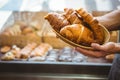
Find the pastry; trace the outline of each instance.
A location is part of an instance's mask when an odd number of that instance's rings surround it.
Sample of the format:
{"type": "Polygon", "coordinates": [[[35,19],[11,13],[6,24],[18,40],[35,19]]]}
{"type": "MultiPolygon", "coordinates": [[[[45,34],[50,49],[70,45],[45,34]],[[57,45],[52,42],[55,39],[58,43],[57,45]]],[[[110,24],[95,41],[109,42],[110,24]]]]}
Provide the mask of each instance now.
{"type": "Polygon", "coordinates": [[[51,47],[50,45],[46,43],[43,43],[41,44],[33,50],[30,54],[31,57],[42,56],[46,55],[47,52],[51,49],[52,49],[52,45],[51,47]]]}
{"type": "Polygon", "coordinates": [[[69,47],[65,47],[59,51],[59,55],[60,53],[58,60],[60,61],[67,62],[71,62],[72,60],[73,55],[73,51],[72,48],[69,47]]]}
{"type": "Polygon", "coordinates": [[[27,45],[22,49],[21,50],[18,54],[20,54],[20,58],[25,59],[29,58],[30,56],[31,51],[38,45],[36,43],[32,43],[27,45]]]}
{"type": "Polygon", "coordinates": [[[10,60],[14,60],[15,59],[15,55],[11,52],[8,52],[4,54],[1,58],[1,60],[9,61],[10,60]]]}
{"type": "Polygon", "coordinates": [[[102,27],[96,19],[94,19],[94,17],[86,11],[83,9],[82,8],[77,10],[65,8],[64,11],[64,13],[49,13],[46,17],[45,15],[45,19],[49,21],[50,25],[52,26],[55,31],[56,31],[64,37],[78,44],[85,46],[90,47],[93,42],[95,43],[102,44],[104,43],[104,32],[102,28],[100,27],[102,27]]]}
{"type": "Polygon", "coordinates": [[[49,13],[46,17],[45,15],[45,19],[47,19],[52,27],[57,31],[59,32],[61,28],[69,24],[70,24],[65,17],[66,16],[61,15],[63,14],[53,13],[49,13]]]}
{"type": "Polygon", "coordinates": [[[9,51],[10,51],[11,47],[9,46],[3,46],[0,50],[0,52],[5,53],[9,51]]]}
{"type": "Polygon", "coordinates": [[[73,9],[66,8],[64,9],[65,13],[63,15],[65,16],[70,23],[71,24],[78,24],[83,23],[81,16],[77,15],[76,11],[73,9]]]}
{"type": "Polygon", "coordinates": [[[13,25],[12,26],[7,28],[0,34],[5,35],[11,36],[20,35],[22,31],[21,30],[20,25],[15,24],[13,25]]]}
{"type": "Polygon", "coordinates": [[[81,44],[85,46],[89,46],[92,42],[95,42],[93,34],[93,32],[92,32],[87,28],[80,24],[72,24],[74,25],[70,25],[66,26],[60,30],[60,34],[70,40],[78,44],[81,44]]]}
{"type": "Polygon", "coordinates": [[[11,50],[10,50],[15,56],[15,58],[19,59],[20,57],[20,53],[18,53],[22,50],[20,48],[15,45],[13,45],[11,50]]]}
{"type": "Polygon", "coordinates": [[[33,33],[34,29],[33,31],[32,27],[27,27],[22,30],[22,34],[24,34],[33,33]]]}
{"type": "Polygon", "coordinates": [[[58,59],[59,54],[58,56],[58,50],[51,49],[53,50],[48,51],[48,54],[46,58],[46,61],[51,62],[56,62],[58,59]]]}
{"type": "Polygon", "coordinates": [[[94,20],[94,17],[87,12],[82,8],[77,10],[76,10],[79,15],[81,15],[81,16],[87,24],[89,24],[90,27],[94,34],[93,34],[95,38],[96,42],[96,43],[103,44],[104,40],[104,34],[103,29],[102,29],[100,24],[99,23],[95,18],[94,20]]]}

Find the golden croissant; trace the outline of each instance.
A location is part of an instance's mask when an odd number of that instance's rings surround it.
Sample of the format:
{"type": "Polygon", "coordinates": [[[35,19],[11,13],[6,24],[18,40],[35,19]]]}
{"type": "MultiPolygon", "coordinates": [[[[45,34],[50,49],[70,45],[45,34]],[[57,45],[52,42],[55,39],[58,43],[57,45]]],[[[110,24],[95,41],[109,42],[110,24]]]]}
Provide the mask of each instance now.
{"type": "Polygon", "coordinates": [[[68,39],[71,40],[71,41],[81,45],[90,47],[91,43],[96,42],[94,43],[103,44],[104,42],[104,34],[103,29],[102,29],[100,24],[99,23],[95,18],[94,20],[94,17],[82,8],[77,10],[65,8],[64,11],[64,13],[48,13],[47,17],[46,15],[45,18],[45,19],[49,21],[50,24],[53,28],[54,29],[63,36],[68,39]]]}

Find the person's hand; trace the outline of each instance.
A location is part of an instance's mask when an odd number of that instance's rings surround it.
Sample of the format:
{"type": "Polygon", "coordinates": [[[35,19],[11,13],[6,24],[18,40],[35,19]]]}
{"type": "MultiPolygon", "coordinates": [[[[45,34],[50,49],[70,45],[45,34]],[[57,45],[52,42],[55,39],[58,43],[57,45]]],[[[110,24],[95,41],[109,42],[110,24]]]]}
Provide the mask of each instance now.
{"type": "Polygon", "coordinates": [[[94,57],[103,57],[107,55],[108,54],[120,52],[120,45],[117,43],[111,42],[109,42],[103,45],[100,45],[96,43],[92,43],[91,46],[94,50],[88,50],[77,47],[76,46],[76,50],[82,53],[83,54],[94,57]]]}

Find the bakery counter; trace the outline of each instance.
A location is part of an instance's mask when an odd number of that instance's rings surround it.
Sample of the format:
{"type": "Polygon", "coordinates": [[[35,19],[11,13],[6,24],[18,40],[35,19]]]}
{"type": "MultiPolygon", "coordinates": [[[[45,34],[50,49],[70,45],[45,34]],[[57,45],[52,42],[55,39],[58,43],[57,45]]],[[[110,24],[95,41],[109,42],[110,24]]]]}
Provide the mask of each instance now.
{"type": "MultiPolygon", "coordinates": [[[[29,73],[34,74],[32,73],[39,74],[47,73],[52,74],[83,74],[100,75],[108,75],[111,65],[111,63],[104,58],[95,58],[87,56],[84,55],[78,52],[72,48],[69,47],[65,47],[61,49],[52,49],[47,52],[44,53],[44,55],[36,56],[31,56],[29,53],[28,57],[23,57],[23,54],[18,58],[11,55],[13,53],[1,53],[0,56],[0,72],[1,74],[6,73],[14,73],[18,74],[25,73],[29,73]]],[[[2,49],[1,50],[2,52],[2,49]]]]}
{"type": "MultiPolygon", "coordinates": [[[[23,57],[23,53],[22,56],[21,54],[19,58],[10,54],[14,54],[12,52],[10,53],[1,53],[0,56],[0,73],[12,73],[10,72],[17,73],[50,73],[57,74],[55,73],[66,74],[85,74],[108,75],[111,65],[111,63],[104,58],[95,58],[87,56],[84,55],[80,53],[72,48],[68,47],[66,47],[62,49],[52,49],[47,52],[43,53],[45,55],[36,56],[32,56],[30,55],[31,53],[26,57],[23,57]]],[[[1,50],[2,52],[2,49],[1,50]]],[[[32,52],[33,54],[33,51],[32,52]]]]}
{"type": "Polygon", "coordinates": [[[10,72],[15,73],[57,73],[72,74],[90,74],[107,75],[109,72],[111,65],[111,63],[81,63],[65,62],[40,62],[24,61],[0,61],[0,73],[12,73],[10,72]]]}
{"type": "Polygon", "coordinates": [[[34,80],[34,79],[38,80],[42,79],[47,80],[107,80],[107,78],[111,65],[110,63],[81,63],[65,62],[33,62],[29,61],[31,62],[25,61],[0,61],[0,79],[5,80],[18,80],[20,79],[25,80],[29,79],[30,80],[34,80]]]}

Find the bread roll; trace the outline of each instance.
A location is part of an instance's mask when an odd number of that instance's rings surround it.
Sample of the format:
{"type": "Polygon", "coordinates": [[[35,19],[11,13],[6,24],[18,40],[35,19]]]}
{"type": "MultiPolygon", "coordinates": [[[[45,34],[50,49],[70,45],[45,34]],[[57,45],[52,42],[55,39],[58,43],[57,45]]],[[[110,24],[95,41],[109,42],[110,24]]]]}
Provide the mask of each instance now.
{"type": "Polygon", "coordinates": [[[45,54],[49,51],[48,50],[52,49],[52,46],[46,43],[43,43],[41,44],[34,49],[30,54],[31,57],[42,56],[47,55],[45,54]]]}
{"type": "Polygon", "coordinates": [[[36,43],[32,43],[27,45],[22,49],[21,50],[18,54],[20,54],[20,58],[25,59],[29,58],[31,51],[38,45],[36,43]]]}
{"type": "Polygon", "coordinates": [[[50,25],[58,32],[59,32],[61,28],[69,24],[70,24],[64,16],[60,14],[56,13],[49,13],[46,17],[45,15],[45,19],[49,21],[50,25]]]}
{"type": "Polygon", "coordinates": [[[93,32],[89,30],[89,29],[84,26],[80,24],[74,24],[72,25],[68,25],[64,27],[60,30],[60,34],[70,40],[78,44],[81,44],[85,46],[91,46],[89,45],[93,42],[95,42],[94,39],[93,32]]]}

